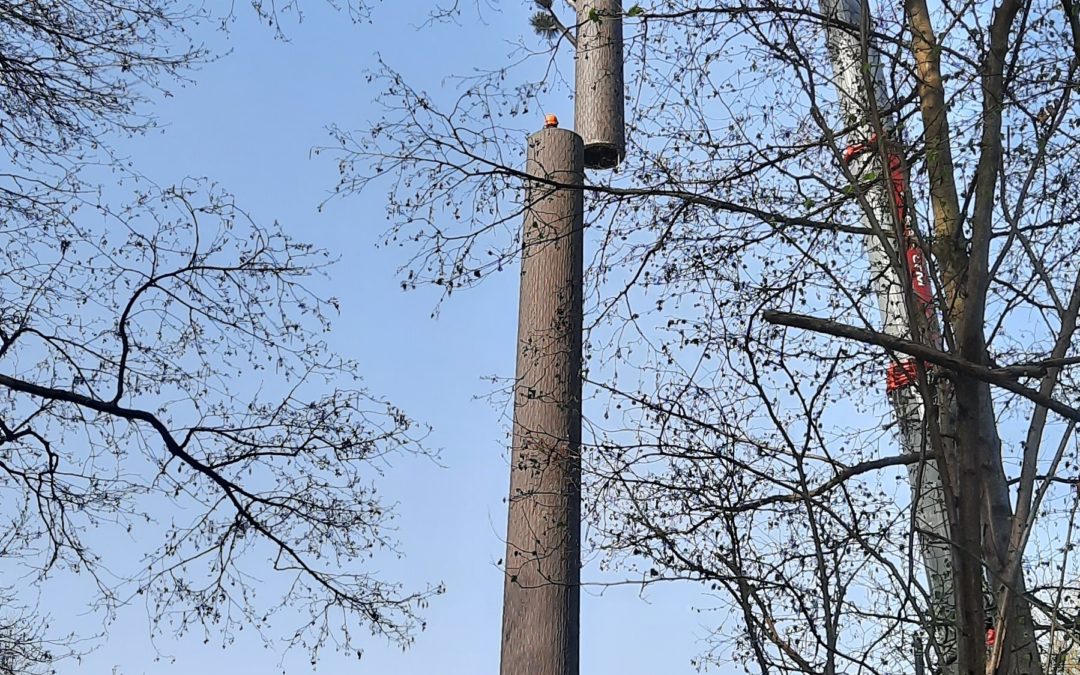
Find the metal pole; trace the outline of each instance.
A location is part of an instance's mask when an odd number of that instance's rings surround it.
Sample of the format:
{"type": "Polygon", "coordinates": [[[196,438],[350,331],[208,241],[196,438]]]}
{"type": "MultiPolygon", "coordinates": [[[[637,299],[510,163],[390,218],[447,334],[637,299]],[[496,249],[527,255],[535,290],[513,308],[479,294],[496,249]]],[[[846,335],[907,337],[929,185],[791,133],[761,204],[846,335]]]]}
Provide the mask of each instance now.
{"type": "MultiPolygon", "coordinates": [[[[913,214],[907,206],[906,171],[898,152],[890,150],[884,163],[870,116],[872,100],[879,110],[890,107],[890,97],[881,78],[878,53],[860,39],[859,29],[866,18],[860,0],[821,0],[822,13],[833,22],[826,29],[828,49],[833,65],[845,126],[854,127],[844,158],[854,176],[869,176],[871,171],[882,178],[865,195],[877,222],[887,231],[893,231],[894,207],[900,226],[895,242],[901,265],[908,276],[907,291],[880,236],[867,235],[865,244],[883,321],[883,332],[910,340],[913,326],[921,321],[909,315],[909,310],[922,311],[930,327],[937,322],[924,254],[911,234],[915,228],[913,214]]],[[[930,593],[940,674],[956,675],[956,617],[949,525],[938,461],[931,460],[908,467],[915,509],[914,518],[916,529],[929,534],[919,537],[930,593]]],[[[916,360],[904,357],[889,364],[886,387],[899,427],[899,441],[904,453],[921,454],[926,452],[924,405],[916,387],[916,360]]],[[[887,136],[893,133],[891,118],[879,121],[887,136]]],[[[887,144],[896,144],[896,138],[885,138],[887,144]]],[[[864,213],[864,222],[869,227],[870,218],[864,213]]]]}
{"type": "Polygon", "coordinates": [[[572,131],[549,127],[529,137],[527,174],[542,180],[529,180],[524,223],[510,487],[500,675],[578,675],[579,652],[580,485],[583,231],[583,140],[572,131]]]}

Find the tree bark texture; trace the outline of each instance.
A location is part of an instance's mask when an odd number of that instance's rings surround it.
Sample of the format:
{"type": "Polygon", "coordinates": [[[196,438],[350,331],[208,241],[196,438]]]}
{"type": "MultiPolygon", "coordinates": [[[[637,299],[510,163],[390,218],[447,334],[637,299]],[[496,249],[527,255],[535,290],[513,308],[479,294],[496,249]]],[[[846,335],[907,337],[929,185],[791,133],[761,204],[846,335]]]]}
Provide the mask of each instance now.
{"type": "Polygon", "coordinates": [[[515,384],[502,641],[501,675],[577,675],[579,656],[580,488],[583,226],[583,141],[575,132],[548,127],[529,138],[527,172],[532,178],[527,189],[523,237],[516,380],[515,384]]]}
{"type": "Polygon", "coordinates": [[[577,32],[575,115],[575,130],[584,138],[584,159],[586,168],[607,169],[616,166],[625,157],[624,65],[623,46],[622,5],[621,0],[579,0],[577,7],[577,32]]]}

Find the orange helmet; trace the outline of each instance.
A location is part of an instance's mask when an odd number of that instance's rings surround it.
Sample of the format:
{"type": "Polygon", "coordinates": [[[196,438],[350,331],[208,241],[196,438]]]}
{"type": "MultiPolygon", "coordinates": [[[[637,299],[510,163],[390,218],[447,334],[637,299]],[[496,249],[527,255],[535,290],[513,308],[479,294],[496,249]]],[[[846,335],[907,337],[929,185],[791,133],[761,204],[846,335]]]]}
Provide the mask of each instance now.
{"type": "Polygon", "coordinates": [[[558,127],[559,122],[557,116],[554,114],[549,113],[545,115],[545,121],[544,128],[553,128],[558,127]]]}

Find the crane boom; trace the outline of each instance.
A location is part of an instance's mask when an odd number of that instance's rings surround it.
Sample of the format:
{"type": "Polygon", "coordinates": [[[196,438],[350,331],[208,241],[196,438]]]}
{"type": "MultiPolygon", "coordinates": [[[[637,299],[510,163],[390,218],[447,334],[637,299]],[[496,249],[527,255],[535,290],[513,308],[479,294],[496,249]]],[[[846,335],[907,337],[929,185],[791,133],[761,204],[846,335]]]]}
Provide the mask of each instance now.
{"type": "MultiPolygon", "coordinates": [[[[937,322],[925,254],[915,236],[914,214],[908,207],[907,173],[891,116],[874,114],[893,107],[881,74],[878,54],[859,29],[869,23],[860,0],[821,0],[822,13],[828,21],[826,39],[845,125],[851,131],[843,159],[854,179],[879,176],[865,192],[864,224],[875,233],[865,236],[866,252],[885,334],[906,338],[941,344],[933,328],[937,322]]],[[[934,630],[931,636],[937,655],[937,670],[942,675],[957,675],[955,607],[949,525],[938,461],[930,459],[908,466],[915,523],[928,584],[934,630]]],[[[917,385],[920,364],[910,357],[892,358],[886,372],[886,391],[896,419],[902,453],[927,454],[925,407],[917,385]]]]}

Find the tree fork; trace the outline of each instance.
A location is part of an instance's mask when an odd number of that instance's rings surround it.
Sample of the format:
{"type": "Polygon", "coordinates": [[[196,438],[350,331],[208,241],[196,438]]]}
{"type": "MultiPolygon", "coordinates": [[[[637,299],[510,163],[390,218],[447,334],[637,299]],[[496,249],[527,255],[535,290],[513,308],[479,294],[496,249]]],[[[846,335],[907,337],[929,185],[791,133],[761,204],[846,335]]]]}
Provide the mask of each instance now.
{"type": "MultiPolygon", "coordinates": [[[[990,234],[990,219],[1000,155],[1000,127],[1001,67],[1011,28],[1020,6],[1014,1],[1003,2],[994,12],[991,30],[991,48],[987,56],[983,80],[984,112],[983,151],[976,174],[977,189],[972,223],[972,255],[966,255],[952,153],[946,99],[941,72],[939,46],[926,0],[904,0],[919,77],[919,97],[927,147],[927,171],[930,178],[931,201],[935,216],[935,254],[941,274],[945,318],[957,334],[956,351],[962,360],[982,364],[987,357],[983,329],[988,272],[987,261],[990,234]]],[[[1010,534],[1025,525],[1014,522],[1010,496],[1001,465],[1000,442],[988,383],[960,377],[956,384],[957,426],[961,433],[958,461],[968,462],[967,470],[978,472],[980,509],[964,500],[963,508],[968,525],[988,530],[982,545],[985,561],[995,577],[995,586],[1000,586],[997,628],[1000,636],[992,654],[991,670],[1016,675],[1042,675],[1042,664],[1034,635],[1030,603],[1024,598],[1025,586],[1021,565],[1023,550],[1010,550],[1010,534]]],[[[986,670],[982,653],[973,643],[969,651],[974,671],[986,670]]]]}

